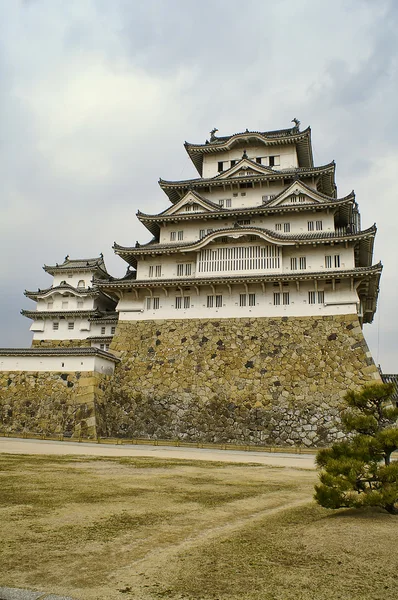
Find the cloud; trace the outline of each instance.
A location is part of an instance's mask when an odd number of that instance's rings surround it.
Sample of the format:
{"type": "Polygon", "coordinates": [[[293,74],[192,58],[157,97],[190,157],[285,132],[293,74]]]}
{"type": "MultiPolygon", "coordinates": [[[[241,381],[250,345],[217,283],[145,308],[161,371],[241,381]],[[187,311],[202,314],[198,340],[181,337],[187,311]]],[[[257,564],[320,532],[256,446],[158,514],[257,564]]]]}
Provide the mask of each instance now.
{"type": "Polygon", "coordinates": [[[312,128],[316,164],[324,164],[335,158],[340,196],[355,188],[365,227],[377,220],[379,230],[374,258],[385,263],[380,304],[380,320],[365,330],[374,353],[379,338],[379,353],[384,370],[396,371],[395,340],[398,334],[394,310],[396,237],[393,228],[397,213],[394,190],[395,167],[398,156],[396,102],[398,93],[396,32],[398,9],[394,1],[336,0],[333,5],[315,0],[269,2],[225,0],[204,0],[199,4],[190,0],[148,0],[144,4],[122,0],[35,0],[20,2],[0,1],[0,110],[3,118],[0,145],[2,219],[0,223],[2,292],[0,303],[3,327],[1,345],[29,345],[29,322],[18,315],[18,308],[30,304],[21,291],[49,285],[49,277],[41,271],[41,264],[61,261],[63,256],[91,256],[103,250],[110,271],[122,276],[126,265],[110,250],[114,240],[127,245],[148,240],[148,233],[133,216],[139,208],[156,212],[169,206],[157,183],[158,178],[179,179],[196,175],[182,145],[184,140],[203,142],[215,125],[222,135],[247,128],[263,130],[288,126],[295,115],[312,128]]]}

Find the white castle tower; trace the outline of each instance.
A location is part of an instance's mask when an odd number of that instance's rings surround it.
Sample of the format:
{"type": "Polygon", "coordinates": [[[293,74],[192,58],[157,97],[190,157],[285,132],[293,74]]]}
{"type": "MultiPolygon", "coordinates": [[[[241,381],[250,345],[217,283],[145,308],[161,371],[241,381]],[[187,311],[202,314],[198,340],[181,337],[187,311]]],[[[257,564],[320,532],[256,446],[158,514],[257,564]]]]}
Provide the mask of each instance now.
{"type": "Polygon", "coordinates": [[[36,302],[36,310],[21,310],[22,314],[33,321],[30,329],[33,333],[32,347],[64,347],[89,346],[107,350],[114,334],[118,317],[115,311],[115,300],[92,284],[93,277],[103,281],[109,278],[102,254],[98,257],[85,259],[70,259],[68,255],[62,264],[43,267],[46,272],[53,276],[53,281],[50,287],[33,291],[25,291],[25,295],[36,302]]]}
{"type": "Polygon", "coordinates": [[[354,191],[342,198],[337,197],[334,163],[315,167],[313,163],[310,127],[300,133],[298,121],[292,129],[264,132],[244,132],[225,137],[215,137],[215,129],[205,144],[186,143],[185,147],[201,178],[182,181],[159,181],[172,205],[161,213],[154,215],[138,212],[138,218],[154,237],[149,243],[128,248],[115,243],[114,249],[134,270],[121,280],[95,280],[98,288],[117,298],[120,321],[168,319],[266,317],[356,314],[361,323],[371,323],[376,307],[381,265],[372,265],[373,246],[376,230],[375,225],[362,230],[354,191]]]}

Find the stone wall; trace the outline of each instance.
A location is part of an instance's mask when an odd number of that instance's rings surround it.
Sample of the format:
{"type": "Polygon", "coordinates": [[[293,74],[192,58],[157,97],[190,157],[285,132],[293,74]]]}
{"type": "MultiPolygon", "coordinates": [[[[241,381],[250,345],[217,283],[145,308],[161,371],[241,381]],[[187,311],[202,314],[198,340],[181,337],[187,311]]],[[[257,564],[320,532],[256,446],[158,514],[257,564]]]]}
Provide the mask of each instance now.
{"type": "Polygon", "coordinates": [[[378,371],[371,357],[356,315],[322,317],[203,320],[178,320],[127,322],[119,321],[111,348],[122,360],[107,388],[103,400],[98,407],[101,436],[167,438],[195,441],[249,443],[253,444],[322,446],[344,437],[340,429],[340,414],[343,397],[348,389],[359,389],[368,382],[380,381],[378,371]]]}
{"type": "Polygon", "coordinates": [[[91,345],[90,340],[84,339],[57,340],[44,339],[46,340],[33,340],[31,346],[33,348],[41,347],[44,348],[57,348],[80,347],[90,347],[91,345]]]}
{"type": "Polygon", "coordinates": [[[96,409],[97,402],[102,400],[104,384],[110,377],[94,372],[33,372],[13,371],[11,372],[0,372],[0,428],[1,432],[69,435],[76,437],[95,438],[97,434],[96,409]]]}

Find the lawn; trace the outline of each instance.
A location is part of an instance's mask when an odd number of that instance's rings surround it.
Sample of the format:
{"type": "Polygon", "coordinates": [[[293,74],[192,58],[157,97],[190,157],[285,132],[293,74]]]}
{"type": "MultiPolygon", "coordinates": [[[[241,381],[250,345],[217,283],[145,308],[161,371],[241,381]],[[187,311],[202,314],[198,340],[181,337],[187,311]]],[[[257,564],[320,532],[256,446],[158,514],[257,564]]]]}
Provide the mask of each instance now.
{"type": "Polygon", "coordinates": [[[0,509],[1,513],[0,586],[23,587],[72,596],[78,600],[152,599],[207,600],[391,600],[398,599],[398,583],[396,549],[398,518],[379,510],[355,511],[329,511],[314,504],[312,497],[316,473],[305,470],[248,465],[145,458],[100,458],[9,455],[0,453],[0,509]]]}

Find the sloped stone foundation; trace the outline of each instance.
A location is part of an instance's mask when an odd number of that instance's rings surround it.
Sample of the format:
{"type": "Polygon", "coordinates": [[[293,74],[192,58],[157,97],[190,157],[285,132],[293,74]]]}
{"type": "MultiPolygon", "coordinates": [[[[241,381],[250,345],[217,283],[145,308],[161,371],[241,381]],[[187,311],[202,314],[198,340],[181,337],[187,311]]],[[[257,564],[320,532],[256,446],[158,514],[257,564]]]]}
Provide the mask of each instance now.
{"type": "Polygon", "coordinates": [[[0,429],[2,433],[33,434],[51,435],[56,434],[74,437],[97,438],[97,427],[96,406],[103,394],[104,383],[110,377],[94,372],[42,372],[4,371],[0,374],[0,429]]]}
{"type": "Polygon", "coordinates": [[[357,318],[354,314],[329,317],[280,318],[119,322],[111,348],[121,359],[98,407],[99,433],[104,436],[176,439],[194,441],[248,443],[253,444],[323,446],[343,437],[340,427],[341,401],[348,389],[359,389],[368,382],[380,381],[380,376],[370,354],[357,318]]]}

